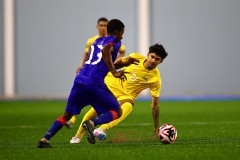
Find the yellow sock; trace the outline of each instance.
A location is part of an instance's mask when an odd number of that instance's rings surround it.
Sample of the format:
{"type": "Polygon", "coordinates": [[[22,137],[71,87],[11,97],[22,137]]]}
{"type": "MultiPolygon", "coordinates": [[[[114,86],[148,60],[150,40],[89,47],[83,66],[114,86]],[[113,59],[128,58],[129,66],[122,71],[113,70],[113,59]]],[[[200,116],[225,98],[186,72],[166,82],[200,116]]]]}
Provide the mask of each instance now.
{"type": "Polygon", "coordinates": [[[80,125],[79,126],[78,130],[75,136],[76,137],[81,139],[83,136],[85,132],[85,131],[82,126],[82,123],[87,120],[91,119],[97,116],[97,114],[93,107],[84,115],[84,116],[80,125]]]}
{"type": "Polygon", "coordinates": [[[71,122],[73,125],[76,121],[76,116],[78,115],[73,115],[71,119],[68,121],[71,122]]]}
{"type": "Polygon", "coordinates": [[[130,102],[126,102],[121,105],[122,110],[122,114],[121,117],[120,117],[117,119],[106,124],[101,125],[99,128],[103,129],[105,131],[115,126],[127,117],[127,116],[132,110],[132,104],[130,102]]]}

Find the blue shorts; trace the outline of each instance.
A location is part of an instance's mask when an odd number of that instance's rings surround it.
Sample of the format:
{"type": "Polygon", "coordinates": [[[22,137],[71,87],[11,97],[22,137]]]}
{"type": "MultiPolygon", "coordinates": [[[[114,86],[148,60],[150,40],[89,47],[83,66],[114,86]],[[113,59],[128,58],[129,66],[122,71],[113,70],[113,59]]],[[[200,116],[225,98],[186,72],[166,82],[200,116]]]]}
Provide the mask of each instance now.
{"type": "Polygon", "coordinates": [[[115,97],[105,84],[97,85],[86,85],[78,83],[75,82],[72,88],[70,93],[65,111],[74,115],[76,114],[80,114],[81,111],[85,106],[90,105],[94,108],[98,115],[109,111],[110,110],[119,111],[120,109],[119,103],[115,97]]]}

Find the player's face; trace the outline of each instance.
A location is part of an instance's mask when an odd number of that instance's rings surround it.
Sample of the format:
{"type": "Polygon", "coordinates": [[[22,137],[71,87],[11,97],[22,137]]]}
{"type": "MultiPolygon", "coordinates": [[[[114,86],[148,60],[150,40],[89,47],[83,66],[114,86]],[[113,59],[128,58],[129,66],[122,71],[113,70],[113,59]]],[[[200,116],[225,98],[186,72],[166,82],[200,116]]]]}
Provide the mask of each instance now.
{"type": "Polygon", "coordinates": [[[98,31],[100,35],[105,36],[107,35],[107,22],[105,21],[100,21],[97,26],[98,31]]]}
{"type": "Polygon", "coordinates": [[[147,63],[148,69],[153,69],[157,67],[157,65],[160,65],[158,64],[162,63],[163,59],[159,56],[154,53],[148,53],[148,58],[147,63]]]}
{"type": "Polygon", "coordinates": [[[115,37],[120,40],[123,38],[124,31],[124,27],[123,29],[115,32],[115,37]]]}

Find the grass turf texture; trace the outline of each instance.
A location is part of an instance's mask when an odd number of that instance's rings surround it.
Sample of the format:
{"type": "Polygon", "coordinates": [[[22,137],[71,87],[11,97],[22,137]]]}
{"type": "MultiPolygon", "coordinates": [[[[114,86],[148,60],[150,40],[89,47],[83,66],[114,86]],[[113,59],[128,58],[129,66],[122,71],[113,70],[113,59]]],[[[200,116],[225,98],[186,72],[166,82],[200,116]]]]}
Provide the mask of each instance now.
{"type": "Polygon", "coordinates": [[[153,122],[151,113],[150,102],[140,101],[136,102],[132,113],[122,122],[117,126],[107,131],[108,136],[105,141],[97,141],[95,145],[89,144],[85,137],[80,144],[69,144],[69,141],[75,134],[79,124],[84,114],[90,107],[85,108],[72,129],[63,128],[51,139],[52,149],[40,149],[36,147],[39,140],[47,131],[57,117],[63,113],[66,101],[0,101],[0,159],[48,159],[79,159],[86,160],[101,159],[105,160],[110,159],[132,160],[183,159],[205,160],[222,159],[239,159],[240,147],[240,120],[239,116],[240,110],[240,101],[168,101],[161,102],[160,113],[160,125],[167,123],[171,123],[177,128],[178,134],[177,140],[172,144],[163,144],[158,141],[156,137],[152,137],[153,129],[153,122]]]}

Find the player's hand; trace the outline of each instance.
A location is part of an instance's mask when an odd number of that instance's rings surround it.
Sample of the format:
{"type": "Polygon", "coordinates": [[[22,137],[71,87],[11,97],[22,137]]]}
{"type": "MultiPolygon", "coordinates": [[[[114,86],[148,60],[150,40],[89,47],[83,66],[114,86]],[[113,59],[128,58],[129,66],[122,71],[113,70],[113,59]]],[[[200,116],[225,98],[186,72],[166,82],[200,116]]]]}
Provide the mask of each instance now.
{"type": "Polygon", "coordinates": [[[140,61],[134,58],[130,57],[128,58],[123,62],[125,66],[128,66],[132,64],[138,65],[139,62],[140,61]]]}
{"type": "MultiPolygon", "coordinates": [[[[125,70],[119,70],[121,71],[117,71],[113,73],[112,73],[114,77],[119,78],[121,78],[125,76],[125,75],[123,74],[128,73],[128,72],[123,71],[125,70]]],[[[126,78],[127,77],[125,77],[125,78],[126,78]]]]}

